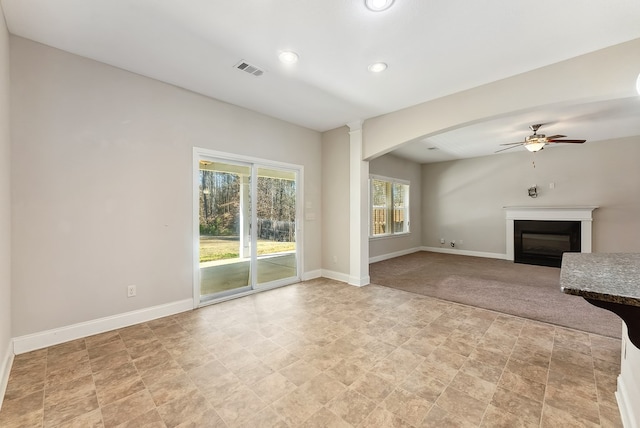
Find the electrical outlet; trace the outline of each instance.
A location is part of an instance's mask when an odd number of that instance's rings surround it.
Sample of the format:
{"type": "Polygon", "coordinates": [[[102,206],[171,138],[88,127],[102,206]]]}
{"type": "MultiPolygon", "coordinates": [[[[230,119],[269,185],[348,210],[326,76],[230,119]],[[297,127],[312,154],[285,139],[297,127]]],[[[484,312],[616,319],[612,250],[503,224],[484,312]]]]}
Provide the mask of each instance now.
{"type": "Polygon", "coordinates": [[[440,244],[445,244],[445,239],[443,238],[440,239],[440,244]]]}
{"type": "Polygon", "coordinates": [[[455,240],[453,240],[450,242],[450,245],[453,249],[455,246],[455,240]]]}
{"type": "Polygon", "coordinates": [[[459,240],[458,243],[460,245],[464,244],[463,243],[463,240],[459,240]]]}
{"type": "Polygon", "coordinates": [[[127,288],[127,297],[135,297],[136,295],[136,286],[134,285],[129,285],[127,288]]]}

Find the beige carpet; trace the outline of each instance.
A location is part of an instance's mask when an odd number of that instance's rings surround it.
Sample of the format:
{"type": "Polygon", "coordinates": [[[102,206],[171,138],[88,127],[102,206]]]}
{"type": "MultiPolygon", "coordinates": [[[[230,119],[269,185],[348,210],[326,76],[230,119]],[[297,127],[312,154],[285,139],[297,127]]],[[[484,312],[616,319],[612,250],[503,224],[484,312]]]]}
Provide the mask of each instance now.
{"type": "Polygon", "coordinates": [[[503,260],[426,252],[416,253],[371,264],[370,273],[372,283],[451,301],[589,332],[617,338],[621,338],[621,320],[609,311],[590,305],[583,298],[562,293],[559,284],[560,269],[556,268],[519,264],[503,260]]]}

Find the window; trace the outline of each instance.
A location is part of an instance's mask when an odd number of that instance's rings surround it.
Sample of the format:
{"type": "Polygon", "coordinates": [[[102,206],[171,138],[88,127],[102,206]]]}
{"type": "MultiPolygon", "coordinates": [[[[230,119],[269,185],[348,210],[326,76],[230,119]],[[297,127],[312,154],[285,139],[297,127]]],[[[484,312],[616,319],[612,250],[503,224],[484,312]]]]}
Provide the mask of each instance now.
{"type": "Polygon", "coordinates": [[[398,234],[409,233],[409,192],[410,184],[408,181],[378,176],[370,176],[370,228],[369,233],[371,237],[384,236],[398,234]]]}

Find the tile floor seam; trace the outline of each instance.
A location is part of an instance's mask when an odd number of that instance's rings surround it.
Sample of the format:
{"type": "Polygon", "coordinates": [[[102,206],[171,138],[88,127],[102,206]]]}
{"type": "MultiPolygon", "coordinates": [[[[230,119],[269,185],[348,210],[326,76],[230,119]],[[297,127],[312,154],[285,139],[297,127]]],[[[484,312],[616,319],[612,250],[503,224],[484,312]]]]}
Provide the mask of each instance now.
{"type": "MultiPolygon", "coordinates": [[[[145,388],[149,393],[154,403],[154,411],[158,414],[158,406],[154,399],[153,394],[151,394],[150,386],[147,381],[145,381],[140,370],[136,364],[135,365],[135,360],[131,354],[130,347],[125,346],[125,348],[133,366],[145,387],[145,388]]],[[[156,340],[158,340],[161,344],[162,349],[166,351],[166,349],[164,345],[152,329],[151,332],[156,340]]],[[[130,397],[133,393],[123,397],[120,397],[117,401],[130,397]]],[[[160,414],[160,419],[166,428],[166,423],[160,414]]],[[[124,342],[124,340],[118,331],[119,338],[124,342]]],[[[173,356],[171,356],[171,360],[177,363],[173,358],[173,356]]],[[[141,324],[148,327],[147,323],[141,324]]],[[[103,425],[104,423],[104,416],[103,418],[103,425]]],[[[169,404],[168,403],[163,404],[169,404]]],[[[101,411],[102,414],[102,408],[101,411]]]]}
{"type": "MultiPolygon", "coordinates": [[[[500,376],[496,384],[496,391],[504,374],[505,370],[507,370],[507,367],[509,359],[510,359],[513,352],[513,348],[515,345],[515,341],[513,346],[508,357],[507,356],[507,360],[504,365],[500,376]]],[[[489,402],[489,403],[485,408],[482,417],[478,426],[482,426],[483,421],[484,421],[492,401],[495,396],[496,392],[495,390],[493,394],[492,393],[492,398],[489,402]]],[[[486,331],[483,337],[483,339],[486,334],[486,331]]]]}
{"type": "Polygon", "coordinates": [[[544,420],[545,411],[547,407],[546,401],[547,399],[547,395],[549,379],[551,374],[551,363],[553,352],[553,348],[555,347],[556,337],[555,331],[554,333],[552,347],[552,351],[549,356],[549,359],[547,367],[547,373],[545,383],[545,392],[543,396],[542,411],[540,416],[539,427],[541,428],[544,420]]]}
{"type": "MultiPolygon", "coordinates": [[[[464,363],[456,370],[456,375],[452,376],[451,377],[442,390],[434,400],[430,409],[430,412],[432,408],[437,406],[437,402],[438,400],[447,389],[450,388],[457,389],[451,386],[457,374],[460,373],[461,368],[463,367],[464,363]]],[[[447,335],[447,339],[452,335],[454,330],[453,330],[447,335]]],[[[437,349],[442,346],[442,344],[440,345],[434,349],[430,355],[437,349]]],[[[467,361],[469,357],[467,357],[469,356],[465,357],[465,362],[467,361]]],[[[425,415],[425,420],[428,415],[428,412],[426,417],[425,415]]],[[[480,424],[475,425],[480,427],[480,424]]],[[[424,418],[422,422],[423,424],[424,422],[424,418]]]]}
{"type": "Polygon", "coordinates": [[[595,387],[596,400],[599,422],[602,426],[602,421],[603,421],[601,409],[602,405],[600,403],[600,394],[598,390],[598,384],[597,377],[595,371],[595,366],[593,352],[593,344],[592,340],[591,335],[588,336],[589,340],[590,358],[592,372],[593,380],[595,387]]]}
{"type": "MultiPolygon", "coordinates": [[[[102,411],[102,406],[100,402],[100,400],[98,400],[98,405],[99,405],[98,409],[100,413],[100,418],[103,425],[104,427],[104,417],[102,411]]],[[[91,371],[92,380],[95,387],[96,383],[96,382],[94,374],[95,374],[93,370],[91,370],[91,371]]],[[[86,339],[85,341],[85,347],[86,345],[86,339]]]]}

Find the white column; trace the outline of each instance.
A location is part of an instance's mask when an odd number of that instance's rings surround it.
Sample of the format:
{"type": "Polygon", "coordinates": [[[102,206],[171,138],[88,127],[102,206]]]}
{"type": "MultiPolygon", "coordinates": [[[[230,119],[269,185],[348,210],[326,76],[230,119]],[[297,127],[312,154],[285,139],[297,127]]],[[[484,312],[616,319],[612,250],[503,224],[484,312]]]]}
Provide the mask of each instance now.
{"type": "Polygon", "coordinates": [[[370,283],[369,270],[368,213],[368,186],[369,162],[363,161],[362,138],[362,121],[347,123],[350,129],[350,211],[350,234],[349,238],[350,252],[349,284],[357,286],[363,286],[370,283]]]}

